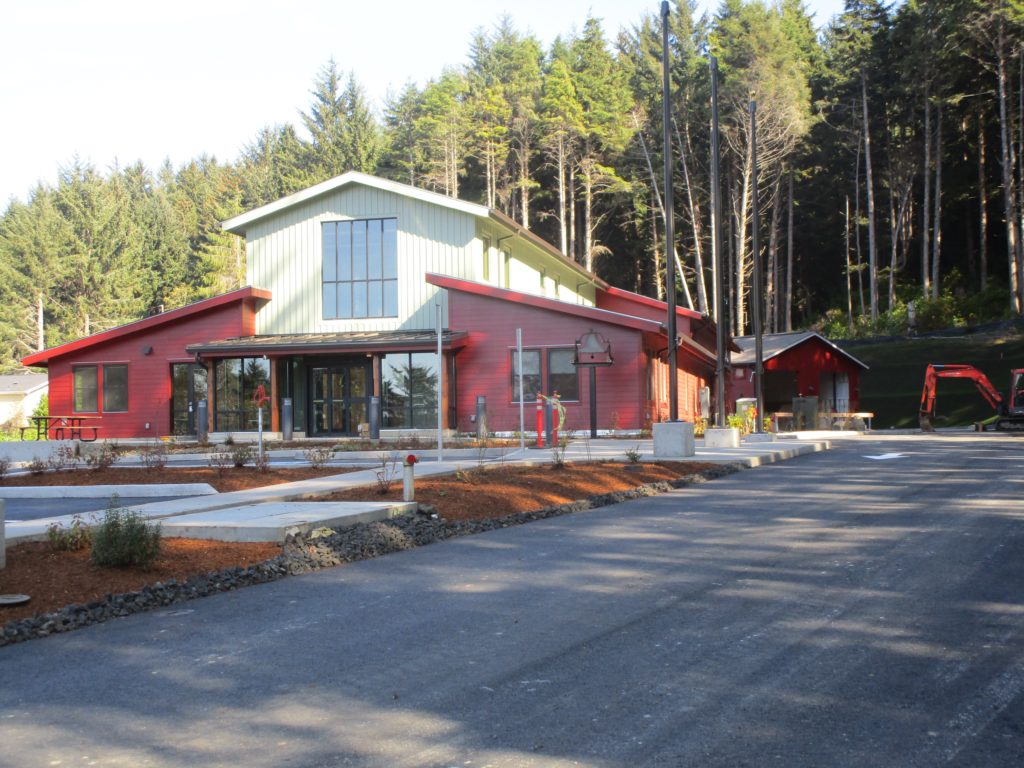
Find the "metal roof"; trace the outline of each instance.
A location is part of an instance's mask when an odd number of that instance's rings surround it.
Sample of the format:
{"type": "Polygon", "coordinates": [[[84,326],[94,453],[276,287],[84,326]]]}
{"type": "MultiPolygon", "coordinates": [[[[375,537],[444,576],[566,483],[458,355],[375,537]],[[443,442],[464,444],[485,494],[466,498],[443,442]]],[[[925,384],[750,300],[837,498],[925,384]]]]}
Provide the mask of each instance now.
{"type": "MultiPolygon", "coordinates": [[[[322,354],[332,352],[343,353],[416,348],[431,349],[436,347],[437,335],[435,330],[412,330],[260,335],[230,338],[188,345],[186,349],[189,353],[215,355],[290,353],[313,353],[322,354]]],[[[442,334],[442,345],[447,348],[462,346],[468,337],[467,331],[444,330],[442,334]]]]}
{"type": "MultiPolygon", "coordinates": [[[[767,334],[762,335],[762,360],[767,361],[811,339],[815,338],[867,371],[868,366],[816,332],[810,331],[767,334]]],[[[734,343],[740,348],[740,352],[731,354],[731,362],[733,366],[755,365],[755,336],[742,336],[733,338],[734,343]]]]}

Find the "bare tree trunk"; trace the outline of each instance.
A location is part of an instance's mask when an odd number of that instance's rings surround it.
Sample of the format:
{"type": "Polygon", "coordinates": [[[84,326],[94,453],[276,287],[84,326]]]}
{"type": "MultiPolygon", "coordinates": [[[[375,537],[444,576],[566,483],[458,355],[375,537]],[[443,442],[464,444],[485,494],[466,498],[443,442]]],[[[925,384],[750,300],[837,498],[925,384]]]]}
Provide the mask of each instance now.
{"type": "Polygon", "coordinates": [[[868,213],[869,245],[869,281],[871,308],[871,317],[873,324],[878,318],[878,285],[877,262],[877,247],[875,221],[875,204],[874,200],[869,121],[867,97],[866,75],[862,70],[861,75],[863,117],[865,148],[865,160],[868,213]]]}
{"type": "Polygon", "coordinates": [[[559,134],[557,149],[558,192],[560,248],[563,256],[568,256],[567,213],[566,206],[566,182],[565,178],[566,166],[565,137],[559,134]]]}
{"type": "Polygon", "coordinates": [[[863,284],[863,263],[861,241],[860,218],[860,166],[863,137],[859,137],[856,160],[855,173],[855,209],[854,224],[857,280],[860,310],[860,317],[864,317],[866,313],[863,284]]]}
{"type": "Polygon", "coordinates": [[[529,213],[530,177],[529,170],[529,162],[530,148],[526,138],[529,135],[524,131],[522,135],[522,144],[520,148],[519,166],[520,170],[521,223],[524,229],[530,230],[529,213]]]}
{"type": "Polygon", "coordinates": [[[768,328],[768,332],[773,333],[778,330],[778,306],[779,302],[778,279],[779,275],[778,252],[779,221],[781,214],[781,195],[782,175],[780,174],[776,180],[772,198],[772,213],[769,240],[769,260],[767,276],[766,317],[768,328]]]}
{"type": "Polygon", "coordinates": [[[847,306],[848,324],[848,328],[852,333],[853,327],[853,310],[851,272],[850,252],[849,248],[850,244],[850,213],[849,196],[847,195],[845,199],[845,218],[844,249],[846,269],[847,306]]]}
{"type": "Polygon", "coordinates": [[[787,205],[788,209],[787,224],[787,256],[786,279],[785,318],[785,330],[790,333],[793,328],[792,316],[794,253],[793,246],[794,224],[793,207],[793,174],[791,169],[788,175],[788,186],[787,205]]]}
{"type": "Polygon", "coordinates": [[[576,191],[575,174],[576,170],[575,163],[570,160],[568,164],[569,170],[568,210],[569,216],[569,251],[567,255],[575,261],[579,261],[577,250],[576,235],[576,191]]]}
{"type": "Polygon", "coordinates": [[[708,313],[709,309],[704,271],[702,233],[700,211],[693,194],[686,153],[686,147],[683,143],[678,130],[678,126],[674,126],[677,142],[680,148],[680,163],[683,169],[689,215],[693,234],[697,292],[698,296],[698,309],[703,313],[708,313]]]}
{"type": "Polygon", "coordinates": [[[44,318],[43,295],[40,291],[37,295],[36,309],[37,351],[43,351],[45,347],[44,318]]]}
{"type": "Polygon", "coordinates": [[[1022,300],[1019,281],[1018,262],[1018,236],[1014,174],[1015,160],[1009,133],[1010,129],[1007,105],[1006,80],[1005,23],[1000,15],[998,22],[997,37],[997,75],[1000,116],[1000,128],[1002,151],[1002,169],[1004,208],[1007,232],[1008,267],[1012,311],[1017,314],[1022,314],[1022,300]]]}
{"type": "Polygon", "coordinates": [[[985,143],[985,124],[982,116],[979,112],[978,119],[978,162],[979,182],[978,186],[979,192],[979,251],[980,273],[980,288],[984,291],[988,284],[987,217],[987,195],[986,172],[985,143]]]}
{"type": "Polygon", "coordinates": [[[593,272],[592,208],[593,198],[593,168],[589,165],[593,162],[588,159],[588,165],[583,171],[584,203],[584,250],[583,254],[585,267],[588,271],[593,272]]]}
{"type": "Polygon", "coordinates": [[[943,145],[942,130],[942,109],[941,102],[936,105],[936,137],[934,219],[934,227],[932,261],[931,267],[932,271],[932,277],[931,294],[933,298],[938,298],[940,290],[941,231],[942,164],[943,145]]]}
{"type": "Polygon", "coordinates": [[[743,335],[746,322],[746,294],[745,290],[746,282],[747,261],[745,252],[748,215],[748,207],[758,204],[756,200],[751,202],[751,196],[750,187],[751,183],[753,142],[748,141],[742,177],[742,189],[737,216],[736,246],[737,258],[736,281],[736,314],[738,334],[743,335]]]}
{"type": "Polygon", "coordinates": [[[930,199],[932,130],[931,123],[930,90],[930,83],[926,78],[925,87],[924,110],[925,122],[923,179],[922,234],[921,275],[922,296],[926,298],[931,294],[930,244],[929,242],[931,205],[930,199]]]}
{"type": "MultiPolygon", "coordinates": [[[[652,238],[652,262],[655,292],[655,298],[665,300],[665,288],[663,280],[661,260],[659,256],[658,239],[657,215],[654,213],[656,206],[652,200],[651,213],[650,219],[652,238]]],[[[652,199],[655,191],[652,190],[652,199]]]]}
{"type": "MultiPolygon", "coordinates": [[[[660,193],[656,177],[643,135],[638,130],[638,134],[650,176],[652,189],[654,194],[657,208],[661,213],[663,219],[666,223],[667,232],[667,214],[660,193]]],[[[689,309],[694,309],[692,297],[682,266],[682,262],[677,253],[674,244],[671,244],[671,251],[675,270],[678,276],[678,281],[682,288],[689,309]]],[[[668,245],[665,250],[668,252],[668,245]]]]}

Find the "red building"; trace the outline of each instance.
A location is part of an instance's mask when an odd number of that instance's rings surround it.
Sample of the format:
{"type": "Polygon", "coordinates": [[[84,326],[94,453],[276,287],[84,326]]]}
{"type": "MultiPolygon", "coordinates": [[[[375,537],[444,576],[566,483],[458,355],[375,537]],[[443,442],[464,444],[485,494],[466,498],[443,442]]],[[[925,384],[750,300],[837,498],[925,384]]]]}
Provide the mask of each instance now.
{"type": "Polygon", "coordinates": [[[381,433],[436,429],[439,409],[445,429],[471,431],[477,396],[486,396],[492,431],[519,430],[518,379],[513,379],[516,328],[523,330],[524,402],[557,390],[566,406],[570,430],[590,427],[589,370],[573,365],[576,341],[592,330],[611,343],[614,364],[596,371],[598,429],[639,429],[668,418],[669,375],[677,376],[679,417],[693,420],[700,414],[701,393],[714,376],[715,324],[695,312],[677,309],[677,371],[667,370],[666,304],[612,287],[499,211],[352,171],[224,222],[225,230],[245,238],[247,280],[251,286],[30,355],[22,363],[49,368],[50,414],[89,417],[103,439],[196,434],[197,402],[208,402],[208,433],[254,432],[260,413],[253,397],[261,388],[270,397],[261,418],[268,432],[310,436],[354,436],[366,431],[372,407],[379,402],[381,433]],[[291,423],[283,424],[285,399],[291,400],[291,423]],[[440,357],[437,344],[438,322],[442,330],[440,357]]]}
{"type": "Polygon", "coordinates": [[[156,315],[30,355],[22,360],[25,366],[47,367],[49,378],[49,413],[57,415],[76,415],[97,418],[100,438],[151,437],[195,432],[193,403],[208,396],[207,371],[185,347],[197,339],[236,336],[252,333],[255,312],[270,299],[270,292],[253,288],[245,288],[156,315]]]}
{"type": "MultiPolygon", "coordinates": [[[[779,411],[790,412],[794,397],[817,397],[819,411],[832,412],[855,412],[861,410],[859,388],[861,371],[868,370],[866,365],[817,333],[807,331],[764,335],[762,356],[764,373],[763,392],[766,413],[779,411]]],[[[754,397],[755,336],[733,338],[740,351],[731,355],[732,373],[729,380],[729,400],[734,411],[737,398],[754,397]]]]}

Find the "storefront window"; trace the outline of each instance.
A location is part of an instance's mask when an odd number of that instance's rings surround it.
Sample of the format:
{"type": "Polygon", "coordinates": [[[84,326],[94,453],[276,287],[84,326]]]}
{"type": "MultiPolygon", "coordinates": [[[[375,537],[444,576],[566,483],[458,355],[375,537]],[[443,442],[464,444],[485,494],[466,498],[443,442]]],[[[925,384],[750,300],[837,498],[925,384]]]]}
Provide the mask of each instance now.
{"type": "Polygon", "coordinates": [[[381,384],[383,417],[382,424],[383,428],[407,428],[424,429],[436,427],[439,392],[439,373],[436,353],[398,353],[385,355],[382,359],[381,370],[381,384]]]}
{"type": "MultiPolygon", "coordinates": [[[[252,431],[257,429],[258,423],[257,410],[253,397],[258,387],[263,385],[268,395],[270,391],[269,360],[262,358],[230,358],[217,361],[215,365],[216,399],[215,430],[220,431],[252,431]]],[[[269,428],[269,414],[268,405],[264,403],[264,429],[269,428]]]]}

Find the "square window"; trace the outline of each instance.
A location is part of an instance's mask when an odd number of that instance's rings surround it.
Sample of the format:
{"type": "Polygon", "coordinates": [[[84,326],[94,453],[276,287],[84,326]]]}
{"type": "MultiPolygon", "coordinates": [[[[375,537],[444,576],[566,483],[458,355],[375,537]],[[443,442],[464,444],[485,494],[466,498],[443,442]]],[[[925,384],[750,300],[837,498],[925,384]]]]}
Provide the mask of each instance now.
{"type": "MultiPolygon", "coordinates": [[[[541,391],[541,350],[523,349],[522,373],[523,387],[525,394],[525,402],[531,402],[536,400],[537,393],[541,391]]],[[[520,401],[519,386],[518,353],[513,350],[512,355],[512,399],[515,404],[520,401]]]]}

